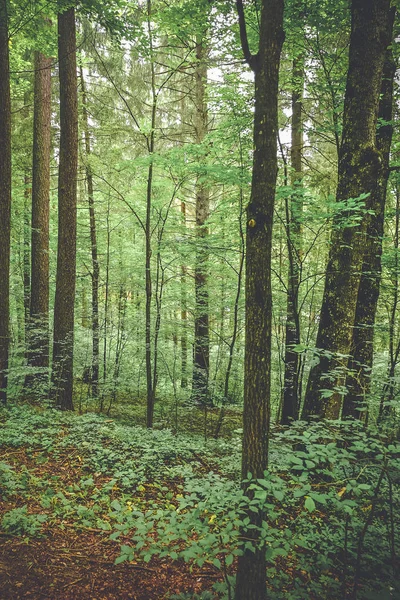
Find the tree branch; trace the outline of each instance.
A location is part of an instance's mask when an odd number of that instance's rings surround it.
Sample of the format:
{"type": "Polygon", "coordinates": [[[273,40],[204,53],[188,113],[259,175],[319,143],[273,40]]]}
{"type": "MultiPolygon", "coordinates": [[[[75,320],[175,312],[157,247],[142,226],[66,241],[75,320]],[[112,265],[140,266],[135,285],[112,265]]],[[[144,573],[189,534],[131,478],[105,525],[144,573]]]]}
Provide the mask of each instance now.
{"type": "Polygon", "coordinates": [[[236,0],[236,7],[238,16],[240,35],[242,50],[246,61],[252,70],[255,71],[257,55],[251,54],[248,41],[244,9],[242,0],[236,0]]]}

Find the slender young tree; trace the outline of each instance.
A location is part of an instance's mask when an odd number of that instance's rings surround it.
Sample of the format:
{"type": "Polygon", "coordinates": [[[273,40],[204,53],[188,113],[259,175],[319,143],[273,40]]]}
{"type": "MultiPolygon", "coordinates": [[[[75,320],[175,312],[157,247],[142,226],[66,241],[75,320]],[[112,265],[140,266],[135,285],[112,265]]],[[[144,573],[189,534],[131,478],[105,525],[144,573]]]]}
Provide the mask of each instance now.
{"type": "Polygon", "coordinates": [[[337,198],[338,210],[333,221],[333,229],[316,345],[319,362],[310,371],[303,412],[303,416],[315,415],[338,419],[340,414],[349,352],[350,352],[357,300],[363,261],[367,220],[365,207],[356,204],[364,197],[366,209],[373,209],[373,198],[382,170],[382,160],[376,144],[376,131],[379,101],[385,52],[390,41],[389,22],[390,0],[352,0],[351,10],[352,19],[348,69],[343,118],[343,131],[339,157],[337,198]],[[354,221],[354,215],[361,220],[354,221]]]}
{"type": "Polygon", "coordinates": [[[0,0],[0,149],[0,277],[0,401],[5,404],[7,400],[7,387],[9,352],[9,321],[10,281],[9,277],[10,261],[11,201],[11,110],[9,56],[8,23],[7,0],[0,0]]]}
{"type": "MultiPolygon", "coordinates": [[[[368,216],[365,247],[362,270],[355,315],[355,323],[352,334],[351,353],[345,387],[347,391],[343,404],[343,417],[366,418],[365,401],[369,391],[373,361],[373,340],[375,319],[379,296],[381,273],[382,240],[384,232],[384,218],[388,180],[390,169],[389,165],[390,151],[393,133],[393,92],[396,63],[394,59],[392,45],[387,48],[383,71],[377,135],[376,144],[381,156],[382,166],[373,197],[373,214],[368,216]]],[[[393,7],[390,19],[390,30],[392,35],[395,12],[393,7]]]]}
{"type": "MultiPolygon", "coordinates": [[[[277,173],[277,146],[278,116],[277,105],[280,56],[283,39],[283,0],[263,0],[261,6],[259,50],[255,56],[250,52],[242,0],[237,0],[241,40],[244,56],[254,73],[255,83],[254,149],[251,196],[247,211],[246,261],[246,322],[244,390],[242,476],[245,480],[250,472],[252,477],[261,478],[267,466],[270,413],[271,353],[272,310],[271,291],[271,263],[272,229],[277,173]]],[[[236,600],[264,600],[266,596],[266,569],[265,548],[259,546],[258,529],[248,529],[246,537],[252,537],[255,548],[254,552],[247,550],[239,557],[236,590],[236,600]]],[[[260,526],[265,515],[248,511],[251,525],[260,526]]]]}
{"type": "Polygon", "coordinates": [[[303,102],[304,76],[304,49],[302,44],[304,36],[304,27],[298,16],[300,22],[296,28],[297,41],[301,48],[295,46],[292,71],[292,112],[291,135],[291,185],[293,189],[290,205],[286,207],[287,215],[287,240],[289,261],[287,303],[287,313],[285,343],[283,400],[281,422],[285,424],[299,417],[299,387],[300,363],[301,355],[294,347],[300,343],[299,291],[301,260],[301,217],[303,201],[303,194],[301,182],[302,178],[303,122],[302,108],[303,102]]]}
{"type": "MultiPolygon", "coordinates": [[[[49,225],[51,126],[51,59],[40,52],[36,50],[34,60],[34,111],[33,134],[32,187],[31,274],[28,366],[33,369],[40,368],[48,371],[49,363],[49,225]]],[[[26,388],[31,387],[38,382],[37,373],[27,376],[25,383],[26,388]]],[[[47,381],[47,372],[42,379],[47,381]]]]}
{"type": "MultiPolygon", "coordinates": [[[[187,322],[187,288],[186,290],[187,282],[187,267],[183,262],[180,267],[181,283],[181,340],[181,388],[186,389],[188,385],[187,371],[188,355],[187,322]]],[[[186,203],[182,199],[181,204],[182,225],[186,228],[186,203]]]]}
{"type": "Polygon", "coordinates": [[[74,8],[72,7],[58,15],[58,43],[60,94],[60,145],[58,195],[58,236],[56,289],[54,309],[54,336],[51,393],[56,406],[64,410],[73,410],[73,358],[74,336],[74,311],[76,268],[76,216],[77,194],[78,130],[77,78],[76,65],[76,29],[74,8]]]}
{"type": "Polygon", "coordinates": [[[82,98],[83,134],[86,159],[85,166],[89,211],[90,232],[92,267],[91,279],[92,287],[92,354],[91,377],[91,391],[93,399],[98,397],[100,350],[99,307],[99,292],[100,270],[98,255],[96,218],[94,199],[94,191],[92,167],[90,163],[91,149],[91,143],[87,105],[87,100],[86,89],[82,65],[80,65],[80,75],[82,98]]]}
{"type": "MultiPolygon", "coordinates": [[[[207,247],[209,207],[210,202],[208,185],[199,178],[196,183],[196,233],[197,239],[195,269],[194,277],[195,281],[195,322],[192,391],[192,398],[201,403],[207,402],[208,396],[209,362],[209,306],[208,279],[208,254],[207,247]]],[[[206,87],[207,83],[207,63],[208,47],[205,33],[198,35],[196,42],[195,96],[195,113],[194,122],[196,143],[202,144],[208,132],[208,111],[206,87]]]]}

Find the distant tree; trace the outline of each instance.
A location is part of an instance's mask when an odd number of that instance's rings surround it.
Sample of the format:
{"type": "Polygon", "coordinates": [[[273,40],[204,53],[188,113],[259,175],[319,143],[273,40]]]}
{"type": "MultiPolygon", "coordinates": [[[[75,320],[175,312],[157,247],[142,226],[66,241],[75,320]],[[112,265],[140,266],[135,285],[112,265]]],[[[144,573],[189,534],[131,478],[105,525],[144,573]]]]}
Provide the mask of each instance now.
{"type": "Polygon", "coordinates": [[[358,292],[362,269],[367,221],[367,211],[374,208],[373,198],[382,170],[382,160],[376,144],[376,133],[379,99],[385,53],[390,40],[389,25],[390,0],[352,0],[352,20],[347,81],[344,106],[343,129],[339,158],[337,200],[337,211],[333,221],[333,229],[316,345],[318,362],[311,368],[302,416],[317,415],[337,419],[340,415],[348,358],[351,346],[358,292]]]}
{"type": "Polygon", "coordinates": [[[11,199],[11,111],[8,26],[7,0],[0,0],[0,149],[0,276],[0,400],[5,404],[7,400],[7,386],[9,355],[9,343],[10,333],[9,329],[10,309],[10,280],[9,276],[10,264],[11,199]]]}
{"type": "MultiPolygon", "coordinates": [[[[251,196],[247,211],[246,261],[246,319],[243,432],[242,478],[246,479],[249,473],[256,478],[262,477],[267,465],[270,416],[271,349],[272,314],[271,265],[272,231],[277,171],[278,87],[280,57],[283,40],[283,0],[262,0],[261,7],[259,49],[254,56],[249,48],[243,4],[241,0],[237,0],[241,40],[244,57],[254,72],[255,82],[254,149],[251,196]]],[[[258,546],[257,529],[250,529],[246,531],[256,547],[254,552],[247,550],[239,557],[236,588],[236,600],[264,600],[266,596],[266,569],[265,548],[258,546]]],[[[250,524],[260,527],[264,515],[249,511],[250,524]]]]}
{"type": "Polygon", "coordinates": [[[58,195],[58,238],[56,288],[54,311],[54,334],[51,394],[56,406],[64,410],[73,410],[73,359],[74,337],[74,313],[76,266],[76,221],[77,187],[78,137],[78,113],[77,92],[75,11],[73,7],[58,15],[58,32],[59,38],[58,47],[60,90],[60,145],[58,195]]]}

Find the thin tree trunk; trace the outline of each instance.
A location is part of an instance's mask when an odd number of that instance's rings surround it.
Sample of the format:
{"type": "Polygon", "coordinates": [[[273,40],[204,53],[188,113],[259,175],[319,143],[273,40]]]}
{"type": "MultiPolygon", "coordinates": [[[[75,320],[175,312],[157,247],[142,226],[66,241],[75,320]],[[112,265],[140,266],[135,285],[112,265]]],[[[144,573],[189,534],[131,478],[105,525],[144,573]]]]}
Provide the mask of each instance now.
{"type": "Polygon", "coordinates": [[[394,376],[400,353],[400,340],[395,344],[395,331],[399,300],[399,253],[400,231],[400,190],[399,185],[396,185],[396,206],[395,215],[394,252],[393,279],[392,277],[393,293],[393,298],[389,318],[389,355],[387,371],[387,381],[383,387],[379,410],[378,421],[381,423],[389,416],[392,410],[390,403],[394,399],[395,387],[394,376]]]}
{"type": "Polygon", "coordinates": [[[102,412],[104,407],[104,402],[106,390],[107,376],[107,350],[109,314],[110,281],[110,253],[111,241],[110,218],[110,195],[109,193],[108,198],[106,219],[107,229],[106,263],[105,274],[105,290],[104,313],[104,326],[103,349],[103,389],[101,395],[99,410],[102,412]]]}
{"type": "Polygon", "coordinates": [[[92,268],[91,278],[92,286],[92,354],[91,377],[91,392],[93,399],[98,397],[100,347],[99,316],[99,291],[100,267],[98,257],[96,217],[94,199],[94,192],[92,168],[90,163],[91,149],[91,144],[87,106],[87,100],[83,69],[80,64],[80,73],[82,96],[82,106],[86,160],[85,167],[88,195],[90,230],[92,268]]]}
{"type": "Polygon", "coordinates": [[[36,387],[39,382],[43,384],[48,383],[49,353],[49,222],[50,200],[50,163],[51,141],[51,59],[37,51],[35,54],[33,144],[32,177],[32,213],[31,250],[31,273],[29,347],[28,364],[31,369],[42,369],[41,374],[33,373],[28,375],[25,381],[25,387],[29,388],[36,387]]]}
{"type": "MultiPolygon", "coordinates": [[[[181,266],[181,339],[180,337],[181,345],[181,388],[186,389],[188,385],[187,370],[188,343],[187,338],[187,294],[186,287],[187,267],[183,263],[181,266]]],[[[184,201],[181,201],[181,207],[182,223],[185,228],[186,225],[186,205],[184,201]]]]}
{"type": "Polygon", "coordinates": [[[147,185],[146,204],[145,237],[145,281],[146,297],[145,320],[145,338],[146,348],[145,352],[146,366],[147,397],[146,416],[146,424],[149,429],[153,426],[154,408],[155,401],[153,385],[152,359],[151,344],[151,321],[152,287],[151,260],[152,253],[151,240],[151,222],[153,175],[153,156],[155,148],[155,132],[157,101],[157,95],[155,87],[155,71],[154,62],[152,54],[152,38],[150,18],[151,18],[151,1],[148,0],[147,4],[148,8],[148,28],[151,50],[151,78],[152,98],[151,129],[147,144],[150,161],[148,171],[147,185]]]}
{"type": "Polygon", "coordinates": [[[5,404],[7,400],[7,384],[9,360],[9,347],[10,337],[9,322],[10,278],[9,274],[10,264],[11,201],[11,109],[10,86],[9,57],[8,23],[7,0],[0,0],[0,149],[0,277],[0,401],[5,404]]]}
{"type": "MultiPolygon", "coordinates": [[[[260,38],[258,55],[252,55],[249,49],[242,0],[237,0],[241,38],[244,55],[255,74],[254,151],[251,196],[247,211],[246,266],[246,322],[244,384],[242,479],[247,479],[249,472],[253,478],[262,478],[267,467],[270,415],[271,350],[272,320],[271,268],[272,230],[277,172],[278,88],[280,56],[283,39],[283,0],[262,0],[261,7],[260,38]]],[[[247,550],[239,557],[236,584],[236,600],[266,600],[266,568],[265,547],[260,543],[259,530],[264,517],[264,513],[248,510],[248,516],[252,529],[247,529],[242,533],[253,542],[254,552],[247,550]]],[[[246,494],[251,494],[245,484],[246,494]]]]}
{"type": "Polygon", "coordinates": [[[60,147],[58,197],[59,206],[58,225],[58,239],[56,289],[54,309],[54,337],[51,393],[56,406],[64,410],[73,410],[73,359],[74,337],[74,315],[76,264],[76,224],[77,190],[78,136],[77,74],[76,69],[76,33],[74,8],[58,14],[60,99],[60,147]]]}
{"type": "MultiPolygon", "coordinates": [[[[368,216],[367,229],[362,271],[355,314],[355,323],[352,336],[351,353],[346,380],[347,393],[344,399],[342,417],[351,417],[366,420],[366,409],[365,402],[370,389],[371,377],[373,362],[373,343],[375,319],[380,290],[381,270],[382,240],[384,232],[384,218],[389,170],[389,161],[393,130],[392,120],[393,114],[393,90],[396,67],[391,46],[387,48],[382,78],[381,97],[379,108],[379,121],[384,124],[378,125],[377,138],[377,147],[380,152],[382,163],[381,173],[374,196],[374,214],[368,216]]],[[[395,10],[392,8],[391,25],[391,38],[393,29],[395,10]]]]}
{"type": "Polygon", "coordinates": [[[23,235],[23,275],[24,297],[24,306],[25,354],[28,358],[30,310],[31,280],[31,245],[30,241],[31,235],[31,226],[30,203],[32,188],[32,180],[30,174],[25,173],[24,178],[24,212],[23,235]]]}
{"type": "Polygon", "coordinates": [[[225,404],[228,400],[229,394],[229,385],[231,372],[233,363],[234,351],[238,335],[239,321],[239,304],[242,287],[242,280],[245,261],[245,244],[243,226],[242,222],[243,216],[243,189],[240,187],[240,204],[239,225],[239,229],[241,244],[236,293],[234,305],[233,318],[233,330],[231,340],[229,346],[229,354],[228,363],[225,376],[223,402],[219,412],[217,423],[214,432],[214,437],[216,440],[219,436],[225,414],[225,404]]]}
{"type": "Polygon", "coordinates": [[[291,184],[293,192],[290,202],[290,210],[287,205],[287,240],[289,261],[285,347],[285,356],[284,361],[285,367],[284,378],[282,412],[281,422],[286,425],[292,420],[298,419],[300,399],[299,392],[299,380],[301,357],[299,352],[294,347],[300,343],[299,292],[301,263],[301,243],[302,227],[301,222],[303,206],[302,173],[303,123],[302,113],[304,78],[304,54],[302,50],[293,60],[292,124],[291,131],[291,184]]]}
{"type": "MultiPolygon", "coordinates": [[[[386,49],[390,42],[389,23],[390,0],[352,0],[352,25],[349,54],[349,65],[345,98],[343,124],[343,134],[339,159],[337,200],[339,207],[365,194],[367,199],[365,205],[366,209],[374,208],[376,187],[381,175],[381,157],[376,145],[376,128],[383,67],[386,49]]],[[[304,417],[315,415],[338,419],[340,413],[349,353],[351,349],[352,334],[364,252],[367,219],[366,210],[362,207],[350,210],[342,209],[334,216],[332,237],[316,345],[319,361],[310,371],[303,413],[304,417]],[[353,222],[354,216],[360,217],[361,222],[353,222]]]]}
{"type": "MultiPolygon", "coordinates": [[[[207,241],[208,233],[207,220],[209,216],[209,191],[208,186],[198,179],[196,183],[196,234],[197,238],[195,268],[195,321],[193,367],[192,388],[192,399],[202,404],[207,403],[209,394],[208,388],[209,370],[209,311],[208,278],[208,258],[207,241]]],[[[207,76],[207,49],[205,39],[199,36],[196,42],[195,103],[195,138],[197,144],[202,144],[208,131],[208,112],[206,92],[207,76]]]]}

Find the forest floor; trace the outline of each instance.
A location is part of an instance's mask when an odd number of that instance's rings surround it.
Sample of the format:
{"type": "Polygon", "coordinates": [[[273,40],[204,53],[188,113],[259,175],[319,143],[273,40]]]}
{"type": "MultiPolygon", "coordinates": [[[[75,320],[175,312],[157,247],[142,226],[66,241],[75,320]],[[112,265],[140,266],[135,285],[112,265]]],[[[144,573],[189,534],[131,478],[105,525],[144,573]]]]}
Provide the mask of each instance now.
{"type": "MultiPolygon", "coordinates": [[[[79,415],[21,405],[0,410],[0,599],[97,600],[104,599],[159,600],[213,600],[232,597],[231,587],[236,566],[242,495],[239,482],[241,441],[237,413],[227,414],[227,437],[216,440],[204,437],[204,425],[194,411],[187,410],[186,427],[198,427],[198,432],[176,434],[172,429],[150,430],[91,413],[79,415]]],[[[313,432],[293,429],[289,445],[284,435],[272,444],[270,456],[275,468],[260,484],[255,497],[268,507],[268,527],[267,532],[269,597],[273,600],[342,600],[354,594],[354,564],[359,535],[368,520],[368,533],[363,544],[357,599],[400,600],[399,562],[396,553],[400,519],[398,488],[392,488],[389,511],[387,488],[376,488],[380,466],[373,464],[372,452],[381,452],[378,439],[366,440],[364,432],[352,432],[353,447],[321,439],[338,435],[331,427],[327,433],[317,424],[313,432]],[[343,472],[332,473],[326,467],[343,460],[352,475],[348,481],[342,478],[343,472]],[[288,450],[301,439],[308,452],[288,450]],[[348,536],[348,547],[343,548],[343,536],[348,536]]],[[[400,466],[400,447],[392,445],[393,469],[400,466]]]]}
{"type": "MultiPolygon", "coordinates": [[[[210,587],[209,583],[221,578],[221,573],[211,565],[202,569],[190,567],[182,561],[176,562],[166,559],[152,559],[151,565],[137,564],[133,561],[115,565],[115,560],[119,554],[120,544],[109,540],[110,531],[77,525],[72,517],[69,521],[62,516],[42,525],[39,538],[22,535],[17,536],[0,533],[0,596],[2,600],[27,598],[55,600],[124,599],[136,600],[169,599],[172,594],[187,593],[194,594],[210,587]]],[[[3,448],[0,456],[18,472],[27,471],[41,482],[56,477],[59,490],[78,484],[85,475],[80,457],[69,452],[43,464],[36,464],[44,456],[39,452],[28,455],[25,449],[9,451],[3,448]]],[[[24,506],[27,497],[22,495],[9,502],[0,502],[0,519],[9,510],[24,506]]],[[[31,497],[29,503],[29,515],[43,512],[42,506],[31,497]]],[[[107,481],[103,476],[94,481],[98,487],[107,481]]]]}

